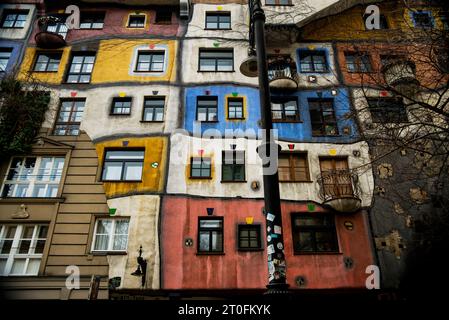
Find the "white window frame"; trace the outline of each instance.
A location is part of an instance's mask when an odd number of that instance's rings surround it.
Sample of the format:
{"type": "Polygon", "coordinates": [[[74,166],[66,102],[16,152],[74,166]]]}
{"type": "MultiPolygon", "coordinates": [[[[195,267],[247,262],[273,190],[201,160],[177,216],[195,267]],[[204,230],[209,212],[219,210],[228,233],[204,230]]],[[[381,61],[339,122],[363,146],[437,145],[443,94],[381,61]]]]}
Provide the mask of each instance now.
{"type": "MultiPolygon", "coordinates": [[[[41,185],[45,185],[44,193],[46,194],[48,190],[49,186],[57,186],[57,191],[55,196],[51,197],[36,197],[39,198],[54,198],[58,197],[60,185],[64,171],[66,163],[64,156],[48,156],[36,156],[14,157],[11,158],[5,178],[2,184],[0,195],[3,195],[3,191],[7,184],[13,184],[14,188],[13,195],[15,194],[18,185],[26,185],[28,186],[25,197],[20,197],[14,196],[8,198],[33,198],[33,193],[36,186],[41,185]],[[29,178],[25,180],[7,180],[12,163],[14,158],[20,158],[25,161],[28,158],[36,158],[35,165],[31,173],[29,178]],[[53,166],[55,159],[59,158],[64,160],[60,175],[58,180],[51,181],[47,180],[37,180],[39,173],[39,169],[42,162],[43,158],[51,158],[53,166]]],[[[19,173],[19,177],[22,173],[25,168],[21,168],[21,170],[19,173]]]]}
{"type": "Polygon", "coordinates": [[[95,223],[94,230],[91,247],[91,252],[95,253],[116,252],[121,252],[125,253],[127,252],[129,237],[129,230],[130,220],[131,219],[123,217],[125,218],[101,218],[97,219],[95,223]],[[106,250],[103,250],[95,249],[97,234],[98,223],[105,220],[108,220],[112,222],[111,230],[111,234],[108,234],[108,246],[106,250]],[[114,239],[115,235],[116,222],[119,221],[127,221],[128,223],[128,230],[126,242],[126,248],[121,250],[113,249],[114,239]]]}
{"type": "MultiPolygon", "coordinates": [[[[36,276],[39,274],[40,264],[38,269],[36,274],[32,273],[15,274],[11,273],[12,267],[15,260],[20,260],[25,259],[25,263],[24,270],[27,270],[29,263],[30,259],[40,259],[41,264],[42,261],[43,253],[31,253],[22,254],[24,253],[18,253],[19,249],[20,241],[23,239],[31,239],[29,238],[22,238],[22,234],[25,227],[29,226],[33,226],[33,224],[13,224],[9,225],[3,224],[5,225],[1,225],[0,234],[0,240],[4,239],[7,227],[11,227],[16,226],[17,228],[15,232],[10,252],[7,254],[0,254],[0,258],[7,259],[6,265],[3,273],[0,273],[0,276],[36,276]]],[[[38,240],[44,240],[44,238],[38,238],[39,227],[48,225],[42,224],[35,224],[29,250],[34,251],[38,240]]],[[[46,242],[48,234],[45,240],[46,242]]]]}

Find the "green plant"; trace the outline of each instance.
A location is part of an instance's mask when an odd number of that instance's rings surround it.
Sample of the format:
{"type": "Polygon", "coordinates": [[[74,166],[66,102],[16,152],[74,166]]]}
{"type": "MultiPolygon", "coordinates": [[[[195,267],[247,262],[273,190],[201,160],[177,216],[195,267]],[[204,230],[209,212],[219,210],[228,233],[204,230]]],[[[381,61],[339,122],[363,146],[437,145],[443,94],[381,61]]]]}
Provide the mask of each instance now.
{"type": "Polygon", "coordinates": [[[0,83],[0,158],[5,158],[15,154],[25,154],[30,152],[34,139],[39,132],[41,125],[44,120],[50,99],[49,93],[40,89],[38,84],[31,81],[20,81],[11,76],[5,76],[0,83]]]}

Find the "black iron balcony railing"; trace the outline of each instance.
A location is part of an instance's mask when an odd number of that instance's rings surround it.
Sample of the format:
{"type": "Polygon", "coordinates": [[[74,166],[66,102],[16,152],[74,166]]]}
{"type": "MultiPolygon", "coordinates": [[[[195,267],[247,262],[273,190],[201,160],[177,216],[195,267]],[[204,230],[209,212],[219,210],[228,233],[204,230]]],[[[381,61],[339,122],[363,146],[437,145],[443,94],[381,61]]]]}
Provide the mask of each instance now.
{"type": "Polygon", "coordinates": [[[415,63],[409,60],[403,59],[398,59],[387,62],[382,68],[381,71],[383,74],[386,84],[394,88],[399,92],[405,95],[413,95],[416,91],[419,83],[416,77],[416,68],[415,63]]]}
{"type": "Polygon", "coordinates": [[[291,61],[282,59],[273,60],[268,62],[268,77],[270,84],[270,86],[274,87],[285,88],[297,88],[299,84],[299,77],[297,73],[295,64],[291,61]]]}
{"type": "Polygon", "coordinates": [[[360,192],[358,175],[350,170],[334,170],[330,171],[326,171],[321,174],[318,179],[320,186],[320,195],[324,203],[328,204],[338,211],[346,211],[348,212],[357,210],[360,206],[361,202],[360,197],[360,192]]]}
{"type": "Polygon", "coordinates": [[[68,27],[63,20],[57,17],[53,16],[44,16],[38,19],[38,24],[40,32],[36,34],[35,38],[37,46],[44,48],[54,49],[62,47],[66,45],[65,39],[67,35],[68,31],[68,27]]]}

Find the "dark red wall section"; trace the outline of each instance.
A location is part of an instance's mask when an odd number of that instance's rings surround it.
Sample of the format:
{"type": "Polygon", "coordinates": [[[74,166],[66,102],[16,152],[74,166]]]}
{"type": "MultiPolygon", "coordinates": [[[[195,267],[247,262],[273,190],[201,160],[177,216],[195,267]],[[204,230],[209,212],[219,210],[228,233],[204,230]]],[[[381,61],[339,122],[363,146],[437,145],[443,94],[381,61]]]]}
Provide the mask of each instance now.
{"type": "MultiPolygon", "coordinates": [[[[161,231],[162,289],[264,289],[268,279],[266,250],[254,252],[238,252],[237,247],[237,224],[245,224],[245,217],[254,217],[254,224],[262,224],[263,241],[265,250],[265,218],[262,213],[263,201],[242,199],[229,200],[217,199],[202,199],[172,196],[166,196],[163,201],[161,231]],[[207,208],[214,208],[214,216],[224,216],[224,255],[197,255],[197,233],[199,216],[207,216],[207,208]],[[194,244],[190,247],[183,246],[185,238],[193,238],[194,244]]],[[[308,212],[307,203],[284,202],[282,206],[283,228],[287,266],[287,279],[292,289],[298,289],[294,281],[297,276],[304,276],[307,283],[305,288],[361,288],[365,286],[366,275],[365,271],[367,266],[373,264],[372,249],[368,234],[366,213],[362,211],[352,214],[336,215],[336,222],[340,253],[326,254],[294,255],[293,250],[291,227],[291,213],[296,212],[308,212]],[[354,262],[352,268],[346,269],[343,257],[351,257],[354,262]],[[351,221],[354,226],[352,232],[344,227],[344,221],[351,221]]],[[[315,213],[325,212],[323,208],[316,206],[315,213]]]]}

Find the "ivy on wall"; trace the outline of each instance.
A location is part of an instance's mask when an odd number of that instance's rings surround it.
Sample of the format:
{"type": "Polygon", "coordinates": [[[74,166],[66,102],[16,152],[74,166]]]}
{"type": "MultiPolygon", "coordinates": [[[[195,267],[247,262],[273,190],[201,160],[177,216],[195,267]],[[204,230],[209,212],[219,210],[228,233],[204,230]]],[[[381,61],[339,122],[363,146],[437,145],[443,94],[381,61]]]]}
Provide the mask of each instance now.
{"type": "Polygon", "coordinates": [[[39,132],[40,128],[45,116],[50,99],[49,93],[38,89],[38,85],[28,81],[21,81],[17,80],[11,76],[5,76],[0,83],[0,158],[5,158],[15,154],[25,154],[30,152],[34,139],[39,132]]]}

